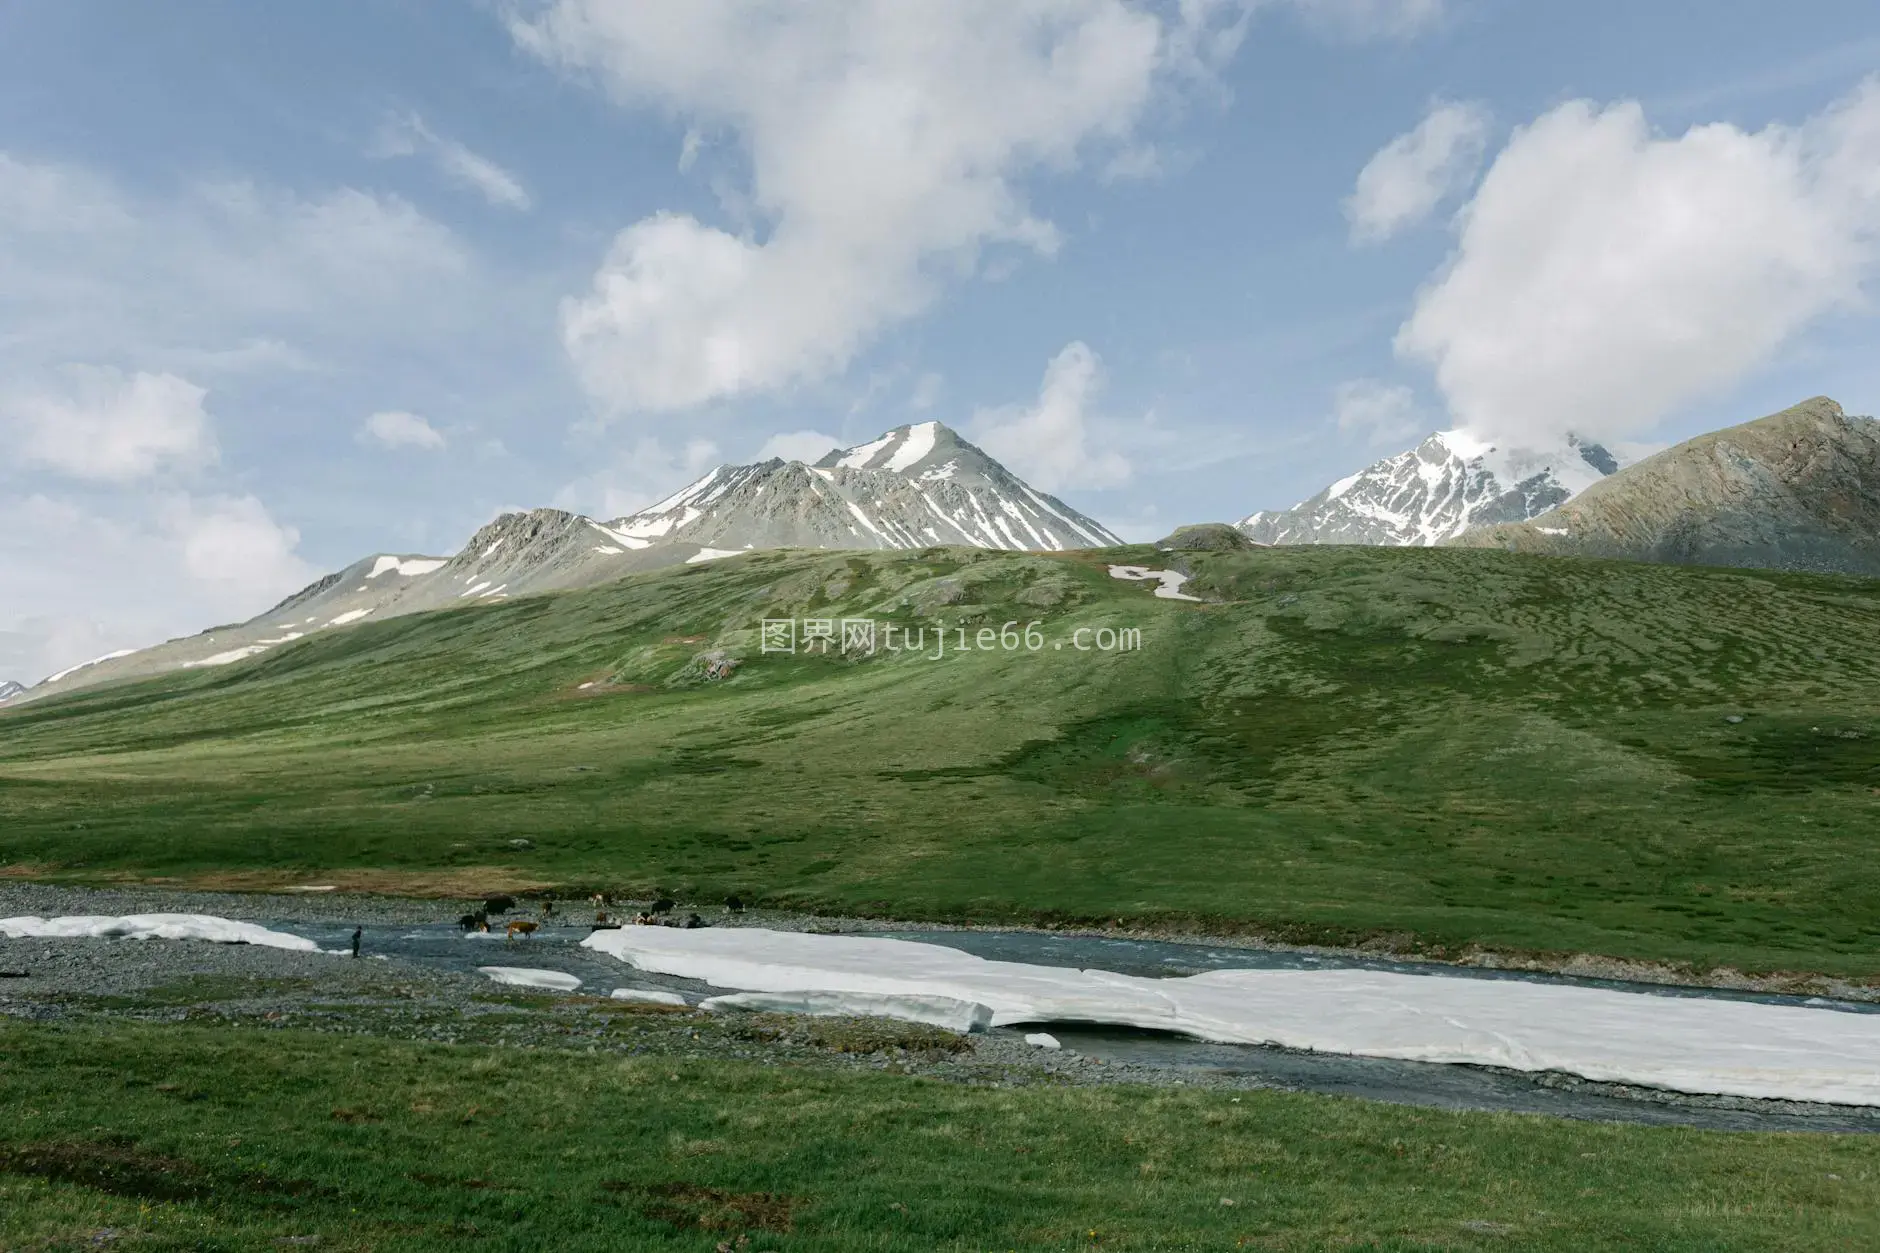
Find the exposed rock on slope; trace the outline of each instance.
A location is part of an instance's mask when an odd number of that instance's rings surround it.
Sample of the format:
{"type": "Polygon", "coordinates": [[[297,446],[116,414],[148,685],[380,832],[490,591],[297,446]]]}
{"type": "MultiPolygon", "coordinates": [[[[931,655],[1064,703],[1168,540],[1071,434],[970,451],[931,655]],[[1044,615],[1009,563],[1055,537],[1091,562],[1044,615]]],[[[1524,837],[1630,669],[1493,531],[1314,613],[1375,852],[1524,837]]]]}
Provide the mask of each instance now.
{"type": "Polygon", "coordinates": [[[21,683],[10,681],[0,681],[0,705],[22,694],[26,689],[21,683]]]}
{"type": "Polygon", "coordinates": [[[1682,564],[1733,566],[1880,575],[1880,424],[1869,418],[1847,416],[1833,399],[1817,397],[1777,414],[1694,438],[1623,469],[1547,515],[1523,523],[1474,529],[1456,540],[1457,545],[1682,564]]]}
{"type": "Polygon", "coordinates": [[[1333,484],[1290,509],[1256,512],[1239,522],[1240,529],[1258,543],[1275,544],[1433,545],[1478,525],[1526,519],[1553,508],[1618,468],[1615,458],[1600,445],[1575,441],[1553,450],[1499,450],[1456,430],[1431,434],[1417,448],[1383,459],[1333,484]]]}
{"type": "Polygon", "coordinates": [[[1169,535],[1156,542],[1156,548],[1173,551],[1236,551],[1254,548],[1256,544],[1239,530],[1225,523],[1204,523],[1179,527],[1169,535]]]}

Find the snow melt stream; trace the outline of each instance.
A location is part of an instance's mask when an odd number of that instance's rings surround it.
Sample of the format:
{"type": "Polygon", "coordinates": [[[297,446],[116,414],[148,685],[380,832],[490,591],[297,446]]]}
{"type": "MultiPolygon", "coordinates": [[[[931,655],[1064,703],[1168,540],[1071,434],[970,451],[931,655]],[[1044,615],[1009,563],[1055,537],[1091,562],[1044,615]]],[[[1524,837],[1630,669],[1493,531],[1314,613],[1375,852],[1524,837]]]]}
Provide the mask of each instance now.
{"type": "Polygon", "coordinates": [[[1880,1016],[1743,1001],[1675,997],[1565,985],[1364,970],[1226,970],[1162,979],[989,960],[953,949],[911,941],[732,928],[690,930],[630,926],[594,933],[582,945],[652,973],[691,978],[738,991],[794,994],[824,1011],[843,995],[855,996],[854,1014],[891,1013],[893,997],[942,998],[989,1007],[993,1027],[1027,1023],[1090,1023],[1166,1031],[1218,1043],[1259,1044],[1389,1059],[1498,1066],[1521,1071],[1560,1071],[1598,1080],[1692,1092],[1858,1105],[1880,1105],[1880,1016]]]}

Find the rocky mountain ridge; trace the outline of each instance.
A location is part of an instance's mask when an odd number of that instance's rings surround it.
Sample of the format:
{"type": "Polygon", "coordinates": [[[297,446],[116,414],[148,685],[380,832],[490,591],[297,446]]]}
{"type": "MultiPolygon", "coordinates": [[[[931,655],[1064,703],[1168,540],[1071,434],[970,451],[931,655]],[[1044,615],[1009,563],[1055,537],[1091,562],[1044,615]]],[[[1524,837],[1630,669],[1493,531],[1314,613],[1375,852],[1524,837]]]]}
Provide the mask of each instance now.
{"type": "Polygon", "coordinates": [[[1562,447],[1546,450],[1501,450],[1457,430],[1434,432],[1413,449],[1379,460],[1286,510],[1254,512],[1237,524],[1250,539],[1263,544],[1301,544],[1434,545],[1481,524],[1528,519],[1558,506],[1618,468],[1618,461],[1601,445],[1570,438],[1562,447]]]}
{"type": "Polygon", "coordinates": [[[600,583],[637,571],[725,558],[750,550],[782,547],[887,549],[958,545],[997,549],[1054,551],[1121,544],[1114,533],[1050,495],[1038,492],[942,423],[932,421],[899,427],[859,446],[833,450],[814,465],[780,459],[716,469],[647,509],[606,522],[551,507],[502,515],[483,527],[453,556],[376,553],[320,579],[246,623],[221,627],[140,650],[115,653],[68,669],[15,696],[25,700],[117,679],[237,662],[315,632],[410,613],[600,583]]]}

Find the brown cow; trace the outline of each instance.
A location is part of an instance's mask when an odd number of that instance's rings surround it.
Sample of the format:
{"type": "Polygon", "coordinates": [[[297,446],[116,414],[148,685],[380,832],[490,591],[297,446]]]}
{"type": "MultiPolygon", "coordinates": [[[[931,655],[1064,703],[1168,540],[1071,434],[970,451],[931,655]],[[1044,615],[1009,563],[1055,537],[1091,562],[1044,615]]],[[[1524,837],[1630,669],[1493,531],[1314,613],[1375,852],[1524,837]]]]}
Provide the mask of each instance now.
{"type": "Polygon", "coordinates": [[[539,925],[535,921],[517,920],[507,924],[505,939],[512,939],[519,935],[526,937],[537,930],[539,925]]]}

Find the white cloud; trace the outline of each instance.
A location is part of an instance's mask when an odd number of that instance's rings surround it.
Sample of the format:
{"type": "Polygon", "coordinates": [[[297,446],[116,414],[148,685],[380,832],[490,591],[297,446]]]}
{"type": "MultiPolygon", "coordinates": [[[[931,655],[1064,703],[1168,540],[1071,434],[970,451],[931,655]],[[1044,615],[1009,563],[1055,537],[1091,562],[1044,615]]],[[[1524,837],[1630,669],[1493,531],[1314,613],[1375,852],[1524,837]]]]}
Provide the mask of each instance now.
{"type": "Polygon", "coordinates": [[[27,682],[117,649],[143,647],[202,629],[206,624],[246,620],[310,581],[315,572],[296,552],[297,532],[278,523],[253,496],[119,493],[95,506],[43,494],[0,496],[0,584],[9,590],[0,614],[0,664],[7,676],[27,682]]]}
{"type": "Polygon", "coordinates": [[[1217,0],[1183,0],[1168,19],[1122,0],[958,0],[940,5],[898,0],[808,0],[785,7],[757,0],[697,0],[681,5],[650,5],[623,0],[561,0],[511,28],[520,44],[551,64],[599,79],[622,101],[680,116],[692,133],[735,133],[749,155],[751,207],[768,229],[738,236],[674,212],[649,217],[620,231],[594,277],[592,291],[563,305],[563,340],[589,392],[612,411],[684,409],[721,398],[775,389],[837,372],[884,327],[923,310],[947,279],[975,272],[986,249],[1003,247],[1049,256],[1060,244],[1058,229],[1030,212],[1017,181],[1031,171],[1074,169],[1091,146],[1126,152],[1160,82],[1202,72],[1236,43],[1246,6],[1217,0]]]}
{"type": "Polygon", "coordinates": [[[973,440],[1021,477],[1042,490],[1054,492],[1063,488],[1102,488],[1120,485],[1130,479],[1130,461],[1115,453],[1091,450],[1087,411],[1103,383],[1099,357],[1081,341],[1068,344],[1048,364],[1036,403],[1027,409],[1013,406],[976,412],[970,424],[973,440]]]}
{"type": "Polygon", "coordinates": [[[63,369],[62,386],[0,400],[0,429],[12,428],[15,454],[22,462],[40,465],[79,479],[126,483],[168,469],[194,469],[214,461],[218,452],[204,405],[205,390],[176,375],[140,373],[128,375],[111,368],[74,365],[63,369]]]}
{"type": "Polygon", "coordinates": [[[296,553],[299,531],[278,524],[259,500],[252,496],[171,497],[162,503],[160,515],[163,530],[178,549],[183,570],[199,584],[240,589],[244,593],[271,601],[308,583],[315,573],[296,553]]]}
{"type": "Polygon", "coordinates": [[[563,486],[552,502],[557,507],[604,519],[620,517],[655,503],[701,475],[721,460],[718,445],[707,439],[692,439],[677,447],[654,437],[642,437],[619,449],[611,459],[589,473],[563,486]]]}
{"type": "Polygon", "coordinates": [[[199,182],[167,198],[138,198],[84,167],[24,160],[0,152],[0,321],[9,331],[0,344],[0,370],[43,369],[62,361],[107,359],[134,366],[222,359],[222,365],[245,369],[266,363],[303,367],[310,363],[304,341],[382,345],[398,339],[429,338],[463,320],[473,265],[454,234],[401,200],[345,187],[311,197],[241,181],[199,182]]]}
{"type": "Polygon", "coordinates": [[[389,448],[415,448],[431,450],[442,449],[446,443],[445,437],[422,416],[404,411],[379,411],[369,416],[361,427],[360,439],[371,439],[389,448]]]}
{"type": "Polygon", "coordinates": [[[1677,137],[1655,135],[1636,102],[1600,108],[1584,100],[1563,104],[1514,134],[1461,214],[1459,244],[1444,271],[1425,289],[1395,341],[1400,355],[1429,362],[1455,419],[1486,437],[1537,445],[1569,431],[1607,440],[1645,431],[1679,406],[1719,392],[1762,363],[1824,313],[1854,307],[1880,262],[1880,82],[1871,81],[1796,129],[1773,125],[1752,134],[1723,123],[1696,127],[1677,137]]]}
{"type": "Polygon", "coordinates": [[[1363,435],[1370,444],[1392,444],[1420,432],[1424,424],[1413,394],[1409,388],[1372,379],[1358,379],[1339,384],[1334,391],[1333,417],[1341,433],[1363,435]]]}
{"type": "Polygon", "coordinates": [[[1446,196],[1466,185],[1480,166],[1489,127],[1487,109],[1472,103],[1442,103],[1434,105],[1416,128],[1396,138],[1375,153],[1359,173],[1353,194],[1343,203],[1354,243],[1376,243],[1425,220],[1446,196]]]}
{"type": "Polygon", "coordinates": [[[525,211],[533,205],[530,195],[518,179],[502,166],[455,140],[435,134],[417,113],[411,112],[391,119],[382,127],[373,150],[374,155],[385,157],[427,154],[446,177],[457,184],[478,192],[493,206],[525,211]]]}
{"type": "Polygon", "coordinates": [[[843,446],[841,439],[810,430],[802,430],[772,435],[759,450],[754,460],[761,461],[776,457],[789,461],[801,461],[812,465],[830,451],[843,446]]]}

